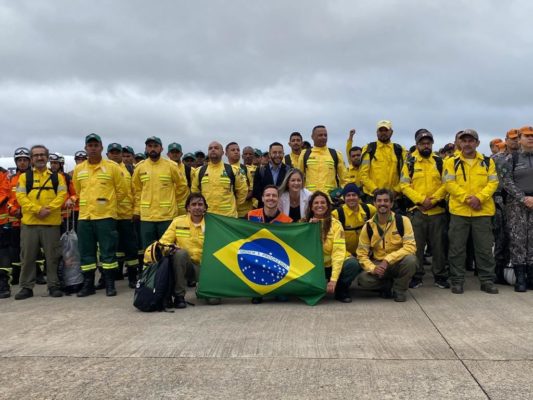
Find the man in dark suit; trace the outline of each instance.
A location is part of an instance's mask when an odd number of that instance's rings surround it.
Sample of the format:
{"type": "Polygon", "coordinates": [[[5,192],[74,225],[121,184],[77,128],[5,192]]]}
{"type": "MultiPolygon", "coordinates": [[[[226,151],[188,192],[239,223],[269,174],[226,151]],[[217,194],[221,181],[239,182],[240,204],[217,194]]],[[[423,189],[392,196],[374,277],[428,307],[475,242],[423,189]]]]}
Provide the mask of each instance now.
{"type": "Polygon", "coordinates": [[[280,187],[285,177],[288,167],[283,163],[282,163],[284,155],[283,145],[277,141],[269,145],[269,164],[258,168],[254,176],[253,189],[253,197],[257,199],[259,208],[263,206],[262,199],[262,194],[265,187],[272,184],[280,187]]]}

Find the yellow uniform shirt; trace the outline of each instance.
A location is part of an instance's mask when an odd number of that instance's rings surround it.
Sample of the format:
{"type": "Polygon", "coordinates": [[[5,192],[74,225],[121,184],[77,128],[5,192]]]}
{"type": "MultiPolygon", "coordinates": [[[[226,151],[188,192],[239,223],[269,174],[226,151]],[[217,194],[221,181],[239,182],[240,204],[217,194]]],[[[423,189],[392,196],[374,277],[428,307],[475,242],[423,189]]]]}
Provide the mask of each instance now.
{"type": "Polygon", "coordinates": [[[175,244],[178,247],[187,251],[193,263],[197,264],[201,264],[202,253],[204,240],[205,224],[205,219],[202,219],[201,224],[196,224],[191,220],[190,215],[179,216],[174,219],[159,241],[161,243],[167,245],[175,244]]]}
{"type": "Polygon", "coordinates": [[[62,220],[61,213],[61,208],[67,197],[67,191],[65,179],[62,174],[58,174],[58,182],[57,193],[54,191],[51,179],[52,172],[46,169],[43,173],[33,168],[33,184],[32,189],[28,194],[26,187],[26,173],[21,174],[18,180],[16,192],[16,198],[22,209],[22,224],[29,225],[60,225],[62,220]],[[48,216],[42,219],[36,216],[43,207],[49,207],[51,212],[48,216]]]}
{"type": "Polygon", "coordinates": [[[187,187],[185,177],[180,174],[177,164],[170,160],[161,158],[156,161],[149,159],[144,160],[137,164],[133,176],[134,200],[134,214],[140,215],[141,221],[155,222],[172,220],[178,213],[178,205],[177,200],[180,194],[187,187]]]}
{"type": "MultiPolygon", "coordinates": [[[[350,209],[346,204],[342,205],[345,217],[345,220],[343,228],[345,233],[346,249],[349,254],[355,256],[359,240],[361,230],[367,220],[367,214],[361,205],[356,211],[350,209]]],[[[376,213],[376,209],[373,205],[367,204],[369,215],[368,219],[373,217],[376,213]]],[[[332,213],[333,218],[339,219],[339,211],[335,209],[332,213]]]]}
{"type": "Polygon", "coordinates": [[[386,261],[390,264],[394,264],[400,261],[408,255],[416,255],[416,244],[412,226],[410,220],[406,217],[402,217],[404,228],[404,233],[403,237],[399,234],[393,212],[391,215],[385,225],[380,225],[378,230],[378,220],[377,215],[367,222],[373,232],[371,242],[369,238],[366,225],[362,228],[357,249],[357,258],[363,269],[368,272],[373,272],[375,268],[373,260],[378,261],[386,261]],[[384,233],[381,236],[380,231],[384,233]]]}
{"type": "Polygon", "coordinates": [[[313,147],[307,161],[304,169],[304,160],[306,151],[302,151],[299,160],[298,167],[305,175],[305,187],[312,192],[319,190],[327,194],[335,188],[344,186],[345,182],[346,169],[341,152],[336,151],[338,160],[337,169],[335,169],[335,164],[327,146],[322,147],[313,147]]]}
{"type": "MultiPolygon", "coordinates": [[[[187,184],[187,180],[185,170],[185,166],[182,161],[177,165],[180,174],[185,185],[181,185],[178,191],[176,200],[178,205],[178,215],[184,215],[187,213],[185,209],[185,204],[186,200],[190,193],[190,190],[187,184]]],[[[191,168],[191,183],[193,179],[193,168],[191,168]]]]}
{"type": "MultiPolygon", "coordinates": [[[[363,146],[363,155],[359,173],[363,188],[365,194],[372,195],[375,190],[379,188],[386,188],[400,193],[400,188],[399,184],[400,178],[397,168],[397,159],[392,142],[385,144],[377,140],[375,157],[370,161],[370,154],[366,153],[368,145],[363,146]]],[[[407,152],[403,148],[403,161],[406,157],[407,152]]]]}
{"type": "Polygon", "coordinates": [[[73,179],[75,190],[79,197],[79,220],[95,220],[109,218],[117,219],[117,208],[119,203],[126,197],[127,193],[126,181],[123,176],[123,172],[118,164],[112,161],[102,159],[98,164],[90,164],[87,160],[77,165],[74,170],[73,179]]]}
{"type": "Polygon", "coordinates": [[[332,218],[331,228],[330,229],[323,244],[323,250],[324,266],[333,268],[332,269],[330,281],[337,281],[340,275],[344,261],[347,257],[344,231],[341,223],[336,218],[332,218]]]}
{"type": "MultiPolygon", "coordinates": [[[[250,166],[246,166],[246,170],[242,167],[240,163],[230,164],[234,169],[238,169],[240,177],[244,180],[249,193],[253,190],[253,174],[250,173],[250,166]]],[[[251,198],[246,200],[241,204],[237,204],[237,209],[238,217],[241,218],[246,217],[249,211],[253,209],[253,199],[251,198]]]]}
{"type": "Polygon", "coordinates": [[[119,202],[117,212],[117,220],[131,220],[133,213],[133,195],[132,178],[124,163],[119,164],[124,178],[125,183],[126,193],[125,197],[119,202]]]}
{"type": "Polygon", "coordinates": [[[498,179],[494,160],[488,158],[489,164],[487,169],[483,155],[477,152],[475,158],[470,162],[461,154],[457,157],[447,159],[444,164],[444,169],[443,178],[447,192],[450,194],[449,199],[449,210],[451,214],[468,217],[491,216],[495,215],[495,204],[492,196],[498,187],[498,179]],[[473,195],[481,201],[482,208],[478,211],[471,208],[465,201],[468,195],[473,195]]]}
{"type": "MultiPolygon", "coordinates": [[[[413,174],[410,178],[410,172],[408,167],[408,163],[405,163],[402,170],[402,174],[400,182],[400,186],[402,193],[412,201],[415,205],[419,205],[428,197],[433,197],[432,203],[434,205],[443,200],[446,196],[446,189],[442,181],[442,178],[436,164],[435,158],[431,155],[427,158],[421,156],[417,150],[410,155],[414,159],[413,168],[413,174]]],[[[427,211],[420,211],[427,215],[437,215],[445,212],[445,208],[441,206],[436,206],[427,211]]]]}
{"type": "Polygon", "coordinates": [[[196,171],[191,190],[193,192],[201,192],[206,199],[208,206],[208,211],[217,214],[232,217],[237,217],[237,205],[242,204],[245,200],[247,195],[248,189],[246,185],[246,181],[241,178],[239,169],[233,168],[235,179],[235,188],[232,187],[231,178],[227,175],[223,161],[217,164],[209,163],[200,183],[199,184],[200,172],[201,167],[196,171]]]}

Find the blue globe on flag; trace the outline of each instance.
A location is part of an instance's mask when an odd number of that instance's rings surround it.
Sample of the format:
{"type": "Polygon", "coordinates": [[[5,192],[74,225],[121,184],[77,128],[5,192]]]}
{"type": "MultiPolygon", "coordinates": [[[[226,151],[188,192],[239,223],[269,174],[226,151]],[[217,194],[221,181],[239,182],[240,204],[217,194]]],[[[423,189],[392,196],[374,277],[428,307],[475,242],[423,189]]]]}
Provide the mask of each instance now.
{"type": "Polygon", "coordinates": [[[288,254],[282,246],[273,240],[261,238],[243,244],[239,249],[237,255],[239,268],[246,278],[252,282],[259,285],[272,285],[282,280],[290,270],[288,254]]]}

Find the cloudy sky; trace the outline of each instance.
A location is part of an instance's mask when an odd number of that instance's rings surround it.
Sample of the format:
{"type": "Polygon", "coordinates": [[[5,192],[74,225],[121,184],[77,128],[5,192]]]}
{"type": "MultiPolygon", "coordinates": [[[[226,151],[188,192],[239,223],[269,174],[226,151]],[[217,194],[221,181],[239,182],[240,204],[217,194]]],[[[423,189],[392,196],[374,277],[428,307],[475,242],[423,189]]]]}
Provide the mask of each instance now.
{"type": "Polygon", "coordinates": [[[287,142],[289,133],[298,130],[307,138],[313,125],[326,124],[330,135],[330,145],[343,149],[348,130],[353,127],[359,132],[355,142],[362,144],[375,139],[375,123],[381,119],[392,119],[395,141],[410,146],[415,130],[424,127],[435,133],[437,147],[451,141],[456,130],[469,127],[477,129],[482,139],[481,149],[488,152],[487,141],[514,127],[533,123],[533,3],[529,1],[410,1],[295,0],[243,1],[131,1],[52,1],[0,0],[0,25],[3,29],[0,44],[0,155],[11,155],[15,146],[45,143],[53,151],[69,154],[83,147],[83,137],[92,131],[101,134],[105,144],[116,141],[142,151],[145,137],[158,134],[166,145],[173,140],[182,144],[185,152],[205,148],[211,139],[265,148],[273,141],[287,142]]]}

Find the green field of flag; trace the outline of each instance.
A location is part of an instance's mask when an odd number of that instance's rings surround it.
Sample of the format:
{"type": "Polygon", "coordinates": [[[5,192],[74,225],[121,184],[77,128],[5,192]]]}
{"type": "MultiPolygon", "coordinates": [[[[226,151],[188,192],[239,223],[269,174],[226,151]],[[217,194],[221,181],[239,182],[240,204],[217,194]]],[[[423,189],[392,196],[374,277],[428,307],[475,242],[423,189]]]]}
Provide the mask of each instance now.
{"type": "Polygon", "coordinates": [[[263,224],[207,213],[206,220],[205,239],[197,293],[199,297],[250,297],[282,295],[299,297],[309,305],[314,305],[325,295],[326,285],[323,262],[322,247],[320,236],[320,224],[263,224]]]}

